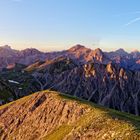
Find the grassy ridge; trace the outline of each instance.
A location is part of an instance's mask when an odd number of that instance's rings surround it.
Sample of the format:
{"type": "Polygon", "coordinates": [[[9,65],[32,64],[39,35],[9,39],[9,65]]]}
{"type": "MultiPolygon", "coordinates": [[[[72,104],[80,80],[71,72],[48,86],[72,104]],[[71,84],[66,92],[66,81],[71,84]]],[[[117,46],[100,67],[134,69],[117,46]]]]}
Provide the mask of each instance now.
{"type": "MultiPolygon", "coordinates": [[[[124,140],[140,140],[140,117],[126,113],[121,112],[103,107],[87,101],[68,95],[52,91],[46,90],[48,91],[41,91],[41,93],[47,94],[51,94],[53,98],[58,99],[58,101],[73,102],[71,103],[75,102],[79,107],[85,107],[88,111],[81,116],[77,121],[69,124],[70,123],[65,123],[58,126],[57,122],[55,125],[55,129],[49,133],[42,136],[40,139],[45,140],[61,140],[65,138],[70,140],[83,138],[90,140],[94,139],[99,140],[119,140],[117,139],[124,140]]],[[[5,105],[0,107],[0,110],[12,105],[14,106],[15,102],[17,104],[18,102],[23,103],[30,100],[34,95],[30,95],[23,98],[5,105]]],[[[34,94],[40,94],[40,92],[36,93],[34,94]]]]}
{"type": "Polygon", "coordinates": [[[89,139],[91,139],[96,138],[97,140],[104,139],[108,139],[115,140],[119,139],[124,140],[139,140],[140,138],[140,117],[126,113],[124,113],[111,109],[105,108],[101,106],[95,104],[72,96],[63,94],[59,94],[58,97],[69,101],[76,101],[80,104],[78,105],[87,105],[90,109],[90,111],[86,114],[85,114],[75,123],[71,125],[65,124],[58,127],[52,132],[43,138],[42,140],[61,140],[66,137],[69,139],[73,139],[79,135],[83,135],[89,131],[89,129],[93,129],[99,132],[98,136],[95,131],[95,136],[93,133],[88,135],[89,139]]]}

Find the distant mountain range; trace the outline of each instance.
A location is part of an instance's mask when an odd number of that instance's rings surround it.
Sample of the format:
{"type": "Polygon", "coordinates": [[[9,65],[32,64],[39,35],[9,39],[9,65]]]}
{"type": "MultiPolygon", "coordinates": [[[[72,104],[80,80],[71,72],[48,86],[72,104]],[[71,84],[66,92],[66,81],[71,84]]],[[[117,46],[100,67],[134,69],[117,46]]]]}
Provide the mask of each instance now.
{"type": "Polygon", "coordinates": [[[128,53],[122,49],[117,50],[113,52],[104,52],[100,49],[98,48],[94,50],[87,48],[81,45],[78,45],[74,46],[67,50],[56,52],[42,52],[38,50],[33,48],[27,49],[20,51],[12,49],[11,48],[11,47],[7,45],[5,46],[1,46],[0,49],[0,66],[1,70],[3,68],[14,66],[15,63],[23,64],[25,65],[29,65],[34,63],[38,61],[45,61],[54,59],[60,57],[67,57],[76,62],[74,63],[80,64],[84,64],[88,62],[93,62],[106,64],[111,63],[116,63],[120,65],[122,67],[132,70],[140,70],[140,53],[139,51],[135,51],[130,53],[128,53]]]}

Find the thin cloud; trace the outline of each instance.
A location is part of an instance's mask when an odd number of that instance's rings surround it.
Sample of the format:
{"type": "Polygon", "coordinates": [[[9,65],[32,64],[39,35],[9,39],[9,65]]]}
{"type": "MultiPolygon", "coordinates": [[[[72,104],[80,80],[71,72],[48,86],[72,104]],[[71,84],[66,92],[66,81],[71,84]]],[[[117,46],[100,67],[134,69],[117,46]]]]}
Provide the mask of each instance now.
{"type": "Polygon", "coordinates": [[[124,26],[128,26],[137,22],[140,21],[140,17],[138,17],[134,19],[125,24],[124,26]]]}
{"type": "Polygon", "coordinates": [[[134,12],[130,12],[119,14],[114,15],[116,16],[122,16],[129,15],[140,14],[140,11],[132,11],[134,12]]]}

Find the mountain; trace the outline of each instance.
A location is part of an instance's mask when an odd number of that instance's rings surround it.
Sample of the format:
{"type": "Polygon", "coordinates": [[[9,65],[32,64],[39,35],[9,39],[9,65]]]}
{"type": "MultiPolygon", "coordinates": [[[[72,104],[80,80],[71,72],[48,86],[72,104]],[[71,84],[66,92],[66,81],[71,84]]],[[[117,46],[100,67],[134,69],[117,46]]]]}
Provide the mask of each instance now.
{"type": "Polygon", "coordinates": [[[1,69],[7,67],[9,65],[14,65],[16,63],[27,65],[31,64],[38,60],[43,60],[47,57],[45,57],[45,53],[41,52],[36,49],[32,48],[31,49],[27,49],[20,51],[12,49],[10,46],[6,45],[7,46],[1,46],[0,49],[0,67],[1,69]]]}
{"type": "Polygon", "coordinates": [[[84,46],[78,44],[74,46],[67,50],[60,51],[56,52],[41,52],[36,49],[33,48],[27,49],[20,51],[12,49],[11,48],[11,47],[7,45],[5,46],[1,46],[0,49],[0,67],[1,69],[7,67],[8,65],[12,65],[16,63],[27,65],[27,66],[32,64],[38,61],[49,61],[53,59],[55,59],[59,57],[68,57],[80,65],[83,64],[90,62],[93,62],[106,64],[111,62],[116,63],[125,68],[133,70],[140,70],[140,65],[137,63],[140,59],[140,53],[137,51],[130,53],[130,54],[125,51],[122,49],[117,50],[113,52],[104,52],[99,48],[98,48],[94,50],[87,48],[84,46]]]}
{"type": "Polygon", "coordinates": [[[124,112],[128,112],[136,115],[140,115],[140,107],[139,109],[140,103],[140,71],[132,71],[121,67],[114,63],[104,64],[92,62],[85,64],[80,64],[82,65],[76,64],[74,60],[67,57],[61,57],[51,60],[43,61],[39,61],[27,67],[17,63],[14,69],[8,69],[1,72],[0,75],[3,80],[8,81],[10,87],[13,89],[17,96],[15,97],[19,98],[40,90],[51,89],[81,98],[98,104],[124,112]]]}
{"type": "Polygon", "coordinates": [[[101,140],[109,139],[107,140],[118,139],[124,140],[129,139],[140,139],[140,117],[138,117],[124,113],[104,108],[80,99],[71,97],[64,94],[51,91],[43,91],[36,93],[0,107],[0,136],[1,140],[11,139],[26,140],[75,140],[79,139],[84,140],[94,140],[92,139],[101,140]]]}
{"type": "Polygon", "coordinates": [[[45,63],[38,66],[34,71],[33,67],[27,67],[26,70],[31,73],[34,78],[40,87],[40,90],[47,89],[51,89],[78,97],[103,105],[107,107],[119,110],[125,112],[134,113],[132,114],[140,115],[140,72],[128,70],[121,67],[116,64],[111,63],[109,64],[90,63],[81,65],[77,65],[73,60],[69,58],[65,58],[61,57],[61,58],[53,60],[47,64],[45,63]],[[33,70],[31,71],[28,70],[33,70]]]}
{"type": "Polygon", "coordinates": [[[128,53],[121,49],[114,52],[107,53],[98,48],[94,50],[92,50],[81,45],[77,45],[70,48],[70,49],[58,52],[51,52],[43,53],[35,49],[26,49],[22,51],[18,51],[14,50],[7,46],[1,48],[6,52],[11,53],[10,57],[6,57],[2,60],[9,59],[14,62],[9,63],[1,70],[0,75],[1,79],[16,93],[16,98],[20,98],[40,90],[51,89],[81,98],[111,108],[125,112],[131,113],[136,115],[140,115],[140,61],[138,52],[128,53]],[[18,57],[14,57],[15,54],[18,57]]]}
{"type": "Polygon", "coordinates": [[[137,50],[133,51],[129,54],[131,54],[133,58],[140,59],[140,52],[137,50]]]}
{"type": "Polygon", "coordinates": [[[128,53],[123,49],[119,49],[113,52],[110,52],[106,53],[105,51],[105,53],[113,63],[116,63],[120,65],[120,66],[130,70],[138,70],[139,72],[140,68],[140,65],[137,64],[137,61],[140,60],[140,52],[138,51],[134,51],[130,53],[128,53]]]}
{"type": "Polygon", "coordinates": [[[83,46],[78,44],[79,45],[74,46],[66,51],[66,56],[72,59],[76,60],[82,64],[89,62],[92,62],[105,63],[109,61],[107,57],[107,55],[106,57],[102,50],[98,48],[94,50],[92,50],[83,46]]]}
{"type": "Polygon", "coordinates": [[[13,63],[14,60],[14,62],[18,60],[16,59],[18,56],[18,51],[11,49],[11,47],[7,45],[4,46],[1,46],[0,49],[0,68],[3,68],[8,66],[6,65],[13,63]]]}
{"type": "Polygon", "coordinates": [[[123,49],[121,48],[115,51],[112,51],[106,54],[110,57],[109,58],[113,59],[119,57],[125,57],[129,55],[129,53],[128,53],[123,49]]]}
{"type": "Polygon", "coordinates": [[[129,54],[123,49],[121,48],[117,50],[114,52],[121,56],[125,56],[129,54]]]}
{"type": "Polygon", "coordinates": [[[1,56],[0,54],[1,57],[5,57],[7,54],[7,58],[8,57],[16,56],[18,52],[18,51],[12,49],[10,46],[6,45],[5,46],[1,46],[0,48],[0,52],[1,56]]]}
{"type": "Polygon", "coordinates": [[[36,49],[32,48],[28,48],[28,49],[23,50],[19,52],[19,58],[17,62],[18,63],[26,65],[29,65],[39,60],[42,61],[46,59],[45,53],[41,52],[36,49]]]}

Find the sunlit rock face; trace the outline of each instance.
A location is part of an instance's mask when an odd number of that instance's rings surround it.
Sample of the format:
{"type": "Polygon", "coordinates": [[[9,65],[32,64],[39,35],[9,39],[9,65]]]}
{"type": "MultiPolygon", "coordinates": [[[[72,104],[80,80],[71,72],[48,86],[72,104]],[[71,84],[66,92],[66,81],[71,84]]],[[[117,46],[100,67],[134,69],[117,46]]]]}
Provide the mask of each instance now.
{"type": "Polygon", "coordinates": [[[84,66],[85,76],[87,78],[92,76],[96,76],[96,72],[93,65],[89,64],[85,64],[84,66]]]}

